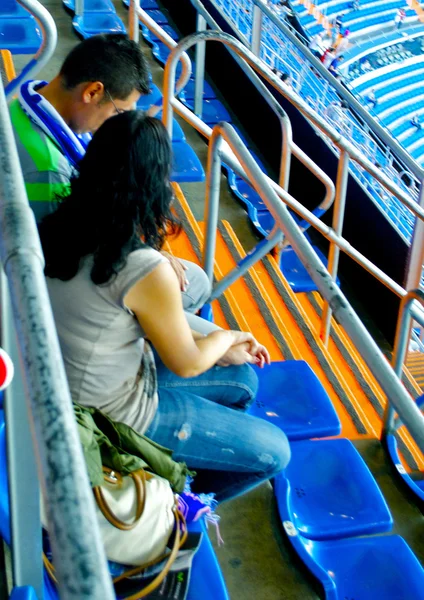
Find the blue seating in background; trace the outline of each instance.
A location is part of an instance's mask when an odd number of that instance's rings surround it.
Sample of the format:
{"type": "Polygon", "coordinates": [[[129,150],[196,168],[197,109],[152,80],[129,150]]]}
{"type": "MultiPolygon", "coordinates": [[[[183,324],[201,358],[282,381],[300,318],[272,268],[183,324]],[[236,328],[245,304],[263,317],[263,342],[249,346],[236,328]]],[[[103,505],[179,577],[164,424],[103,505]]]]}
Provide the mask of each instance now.
{"type": "Polygon", "coordinates": [[[34,588],[27,586],[15,588],[11,591],[10,600],[37,600],[37,597],[34,588]]]}
{"type": "MultiPolygon", "coordinates": [[[[282,250],[280,254],[280,268],[293,291],[297,293],[316,291],[317,287],[311,278],[305,267],[291,247],[287,247],[282,250]]],[[[328,263],[328,260],[317,246],[312,246],[315,252],[323,264],[327,267],[328,263]]],[[[341,285],[339,280],[337,277],[337,285],[341,285]]]]}
{"type": "Polygon", "coordinates": [[[18,12],[16,16],[8,16],[0,15],[0,49],[8,50],[13,54],[35,54],[41,45],[42,41],[42,33],[35,19],[31,15],[25,16],[18,12]]]}
{"type": "Polygon", "coordinates": [[[388,507],[371,473],[352,443],[348,439],[338,439],[309,441],[296,441],[291,443],[291,460],[285,472],[285,477],[279,481],[278,496],[279,509],[282,520],[291,522],[301,535],[311,540],[329,540],[390,531],[393,523],[388,507]]]}
{"type": "MultiPolygon", "coordinates": [[[[99,12],[101,13],[105,12],[114,13],[116,12],[114,7],[110,0],[84,0],[84,12],[99,12]]],[[[75,0],[62,0],[64,6],[70,11],[75,13],[75,0]]]]}
{"type": "Polygon", "coordinates": [[[22,6],[15,0],[3,0],[0,4],[0,18],[8,17],[19,18],[27,18],[30,16],[27,10],[22,6]]]}
{"type": "Polygon", "coordinates": [[[75,15],[73,19],[73,26],[77,34],[85,39],[101,33],[126,33],[125,25],[124,24],[117,14],[109,11],[107,12],[96,12],[86,12],[81,16],[75,15]]]}
{"type": "Polygon", "coordinates": [[[331,401],[318,378],[305,361],[287,360],[272,363],[261,369],[255,367],[259,380],[259,390],[256,398],[249,410],[250,414],[264,419],[281,428],[290,440],[297,440],[338,435],[341,431],[341,424],[331,401]]]}

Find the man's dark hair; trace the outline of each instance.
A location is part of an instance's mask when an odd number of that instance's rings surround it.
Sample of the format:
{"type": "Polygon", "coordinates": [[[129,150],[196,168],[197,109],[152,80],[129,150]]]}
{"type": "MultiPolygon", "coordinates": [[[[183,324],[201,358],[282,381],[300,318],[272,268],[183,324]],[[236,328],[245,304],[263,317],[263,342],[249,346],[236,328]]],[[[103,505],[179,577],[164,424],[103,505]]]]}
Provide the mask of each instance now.
{"type": "Polygon", "coordinates": [[[87,39],[78,44],[67,56],[59,73],[66,88],[71,89],[82,83],[100,81],[113,98],[123,100],[127,99],[135,89],[142,94],[149,94],[149,74],[146,60],[138,45],[123,34],[100,34],[87,39]]]}
{"type": "Polygon", "coordinates": [[[280,77],[280,79],[284,82],[289,80],[290,79],[290,75],[287,73],[283,72],[280,77]]]}

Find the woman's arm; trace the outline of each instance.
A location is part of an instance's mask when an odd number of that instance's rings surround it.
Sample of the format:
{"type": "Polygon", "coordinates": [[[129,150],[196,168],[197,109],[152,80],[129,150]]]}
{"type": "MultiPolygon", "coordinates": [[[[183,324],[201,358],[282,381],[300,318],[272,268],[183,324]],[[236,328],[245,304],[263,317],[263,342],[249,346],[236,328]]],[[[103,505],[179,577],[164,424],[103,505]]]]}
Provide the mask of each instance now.
{"type": "MultiPolygon", "coordinates": [[[[206,336],[195,339],[184,314],[180,289],[177,277],[169,263],[162,263],[157,267],[146,277],[139,281],[129,290],[124,299],[125,305],[133,311],[147,337],[151,341],[163,362],[171,371],[182,377],[193,377],[209,369],[235,344],[249,342],[253,349],[257,347],[257,342],[250,333],[246,333],[223,330],[215,331],[206,336]]],[[[255,362],[253,355],[251,362],[255,362]]]]}

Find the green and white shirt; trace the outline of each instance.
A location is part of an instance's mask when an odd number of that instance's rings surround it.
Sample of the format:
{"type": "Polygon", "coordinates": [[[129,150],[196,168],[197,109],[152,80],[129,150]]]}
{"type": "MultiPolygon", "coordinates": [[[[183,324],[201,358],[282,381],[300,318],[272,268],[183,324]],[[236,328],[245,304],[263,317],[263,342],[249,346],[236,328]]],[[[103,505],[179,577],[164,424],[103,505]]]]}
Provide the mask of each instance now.
{"type": "Polygon", "coordinates": [[[65,194],[69,189],[70,180],[73,170],[71,165],[54,140],[50,137],[35,123],[28,117],[21,107],[18,100],[14,100],[10,105],[10,113],[15,135],[16,142],[29,202],[38,223],[47,214],[53,211],[56,207],[56,196],[65,194]]]}

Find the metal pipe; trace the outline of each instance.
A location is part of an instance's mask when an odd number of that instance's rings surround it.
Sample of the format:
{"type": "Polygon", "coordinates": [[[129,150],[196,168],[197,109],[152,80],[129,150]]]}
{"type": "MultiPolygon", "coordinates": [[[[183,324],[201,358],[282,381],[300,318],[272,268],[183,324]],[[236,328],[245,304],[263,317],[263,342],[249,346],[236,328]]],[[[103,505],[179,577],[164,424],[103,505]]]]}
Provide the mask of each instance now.
{"type": "MultiPolygon", "coordinates": [[[[336,194],[333,212],[333,220],[332,227],[336,234],[341,236],[343,228],[345,212],[347,186],[349,171],[349,156],[344,150],[340,156],[338,166],[336,189],[336,194]]],[[[336,243],[330,243],[328,262],[328,270],[336,285],[339,260],[340,250],[336,243]]],[[[324,307],[322,317],[321,331],[320,335],[326,347],[328,344],[331,322],[332,311],[328,303],[324,301],[324,307]]]]}
{"type": "Polygon", "coordinates": [[[54,21],[47,9],[36,0],[18,0],[18,3],[21,5],[33,15],[41,29],[42,33],[42,43],[36,54],[22,70],[20,74],[13,80],[6,85],[5,92],[7,98],[11,97],[21,85],[23,81],[33,78],[47,63],[53,55],[57,44],[57,29],[54,21]]]}
{"type": "MultiPolygon", "coordinates": [[[[140,7],[138,10],[138,19],[163,42],[168,48],[172,49],[176,47],[177,43],[140,7]]],[[[175,94],[181,93],[181,91],[189,81],[192,71],[191,61],[187,53],[183,52],[179,58],[182,66],[182,72],[175,87],[175,80],[174,78],[175,94]]],[[[147,115],[154,116],[163,108],[159,105],[156,105],[149,108],[147,115]]],[[[168,131],[172,140],[172,117],[171,120],[170,127],[168,131]]]]}
{"type": "Polygon", "coordinates": [[[75,0],[75,16],[78,16],[83,17],[84,9],[84,0],[75,0]]]}
{"type": "Polygon", "coordinates": [[[28,202],[3,88],[0,84],[0,258],[7,276],[17,334],[20,359],[24,367],[27,406],[34,425],[35,444],[39,476],[47,503],[49,528],[61,600],[113,600],[115,596],[98,527],[93,497],[76,425],[67,381],[43,272],[43,256],[34,218],[28,202]]]}
{"type": "MultiPolygon", "coordinates": [[[[405,288],[408,290],[420,287],[423,269],[424,257],[424,222],[418,218],[415,223],[411,246],[408,259],[407,274],[405,284],[405,288]]],[[[424,178],[421,182],[418,204],[424,208],[424,178]]]]}
{"type": "Polygon", "coordinates": [[[259,6],[254,6],[253,9],[252,38],[251,36],[251,51],[258,57],[260,57],[261,48],[262,26],[262,19],[263,15],[262,11],[259,6]]]}
{"type": "MultiPolygon", "coordinates": [[[[410,291],[402,298],[399,311],[392,361],[393,370],[401,380],[403,367],[410,337],[411,319],[411,307],[416,300],[424,307],[424,291],[420,289],[415,289],[410,291]]],[[[395,411],[391,403],[387,400],[383,422],[382,439],[386,439],[388,435],[394,431],[395,427],[395,411]]],[[[417,320],[424,327],[424,316],[417,320]]]]}
{"type": "Polygon", "coordinates": [[[129,11],[129,35],[130,39],[139,44],[139,21],[138,14],[140,7],[140,0],[130,0],[129,11]]]}
{"type": "Polygon", "coordinates": [[[383,143],[383,145],[388,146],[392,151],[409,169],[421,181],[424,177],[424,169],[420,167],[405,149],[379,124],[375,120],[354,96],[336,79],[329,72],[304,44],[300,42],[287,25],[275,15],[274,11],[269,8],[264,0],[252,0],[253,4],[261,8],[262,12],[275,24],[313,66],[326,81],[328,81],[341,97],[346,100],[355,111],[383,143]]]}
{"type": "Polygon", "coordinates": [[[255,190],[260,196],[276,221],[277,226],[282,230],[320,291],[331,307],[338,321],[350,337],[385,393],[414,438],[420,450],[424,453],[424,417],[395,373],[340,289],[335,285],[331,277],[302,233],[285,205],[280,200],[268,182],[266,177],[254,160],[233,127],[227,123],[221,123],[214,127],[212,138],[220,136],[229,144],[240,163],[248,175],[255,190]]]}
{"type": "Polygon", "coordinates": [[[216,239],[218,223],[219,202],[220,196],[221,172],[221,162],[220,151],[222,144],[222,138],[212,136],[208,149],[207,174],[205,196],[205,203],[204,214],[206,226],[205,240],[203,258],[203,267],[208,277],[211,284],[213,284],[213,277],[214,261],[216,246],[216,239]]]}
{"type": "Polygon", "coordinates": [[[40,492],[34,446],[25,398],[23,367],[19,359],[16,340],[16,335],[6,277],[0,265],[0,303],[1,345],[9,354],[15,367],[15,376],[11,384],[4,392],[4,406],[6,421],[6,436],[10,521],[13,585],[17,587],[32,586],[36,592],[37,598],[41,599],[43,595],[42,541],[40,515],[40,492]]]}
{"type": "MultiPolygon", "coordinates": [[[[205,42],[200,42],[196,46],[195,75],[195,84],[194,107],[194,113],[201,118],[203,110],[203,96],[204,86],[205,64],[206,46],[205,42]]],[[[196,32],[207,30],[207,25],[206,21],[202,15],[198,14],[197,17],[197,21],[196,32]]]]}
{"type": "MultiPolygon", "coordinates": [[[[399,284],[389,277],[362,254],[351,246],[349,242],[335,233],[332,228],[326,225],[315,215],[284,190],[280,186],[265,175],[269,184],[277,194],[281,200],[318,231],[329,241],[337,243],[340,248],[349,256],[399,297],[402,297],[407,293],[399,284]]],[[[212,133],[212,129],[196,116],[178,100],[174,98],[171,102],[173,107],[178,114],[203,135],[209,139],[212,133]]],[[[229,147],[224,142],[222,151],[223,161],[227,165],[241,177],[248,180],[248,176],[238,161],[229,147]]],[[[413,307],[413,315],[417,309],[413,307]]]]}

